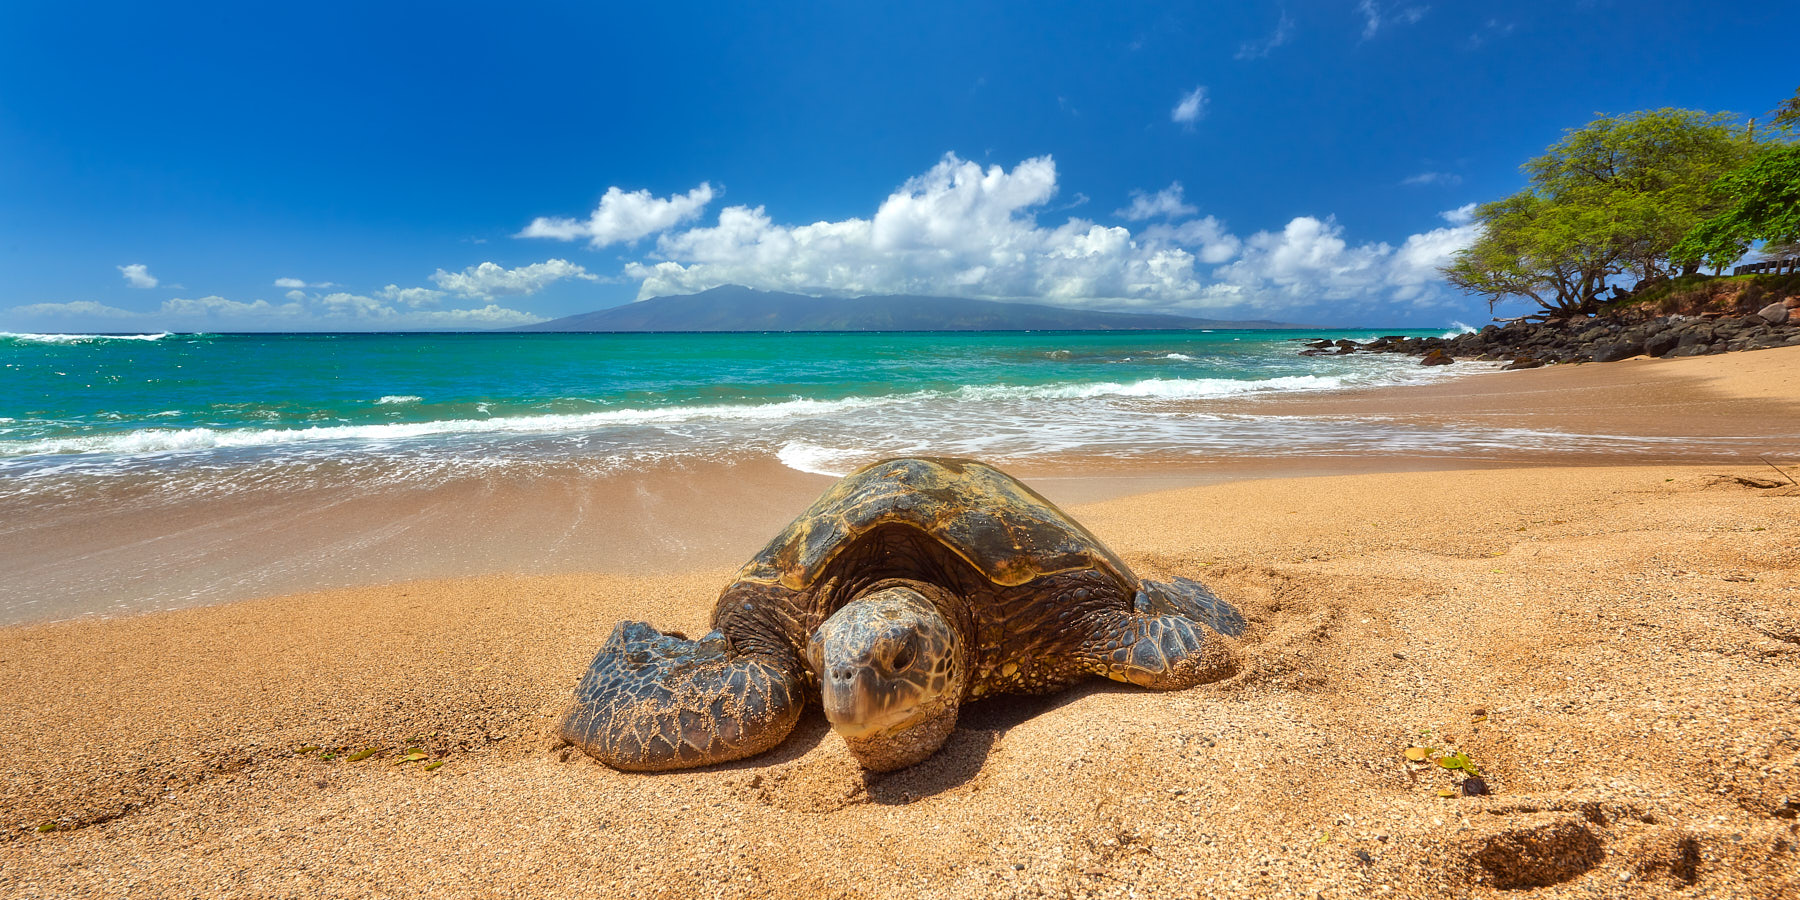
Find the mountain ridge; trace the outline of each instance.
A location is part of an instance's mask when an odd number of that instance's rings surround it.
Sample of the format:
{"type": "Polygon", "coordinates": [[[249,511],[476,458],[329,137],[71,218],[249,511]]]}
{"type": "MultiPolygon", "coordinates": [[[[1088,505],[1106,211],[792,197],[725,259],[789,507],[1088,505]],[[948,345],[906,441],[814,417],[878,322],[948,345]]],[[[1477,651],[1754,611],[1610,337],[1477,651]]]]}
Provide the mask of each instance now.
{"type": "Polygon", "coordinates": [[[724,285],[694,294],[666,296],[501,330],[515,332],[801,332],[1120,330],[1275,329],[1315,327],[1263,320],[1218,320],[1176,315],[1088,311],[1039,304],[910,295],[872,295],[838,300],[724,285]]]}

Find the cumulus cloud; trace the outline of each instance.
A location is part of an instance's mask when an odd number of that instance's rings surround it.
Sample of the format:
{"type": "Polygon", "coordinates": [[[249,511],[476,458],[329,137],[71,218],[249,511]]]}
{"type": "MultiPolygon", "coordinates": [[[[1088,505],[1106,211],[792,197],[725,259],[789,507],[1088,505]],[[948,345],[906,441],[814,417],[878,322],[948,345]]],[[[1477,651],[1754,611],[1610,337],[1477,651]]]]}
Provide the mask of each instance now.
{"type": "Polygon", "coordinates": [[[1289,40],[1295,22],[1284,10],[1274,31],[1267,37],[1242,43],[1234,57],[1239,60],[1257,59],[1266,57],[1276,48],[1283,45],[1289,40]]]}
{"type": "Polygon", "coordinates": [[[149,273],[146,264],[131,264],[116,266],[130,287],[142,289],[148,289],[157,287],[159,283],[158,279],[149,273]]]}
{"type": "Polygon", "coordinates": [[[454,273],[439,268],[430,279],[445,291],[469,298],[492,299],[501,295],[531,295],[560,280],[573,279],[596,281],[601,280],[581,266],[562,259],[554,258],[544,262],[508,269],[492,262],[485,262],[454,273]]]}
{"type": "Polygon", "coordinates": [[[389,301],[401,303],[414,309],[438,306],[446,292],[422,287],[401,288],[395,284],[389,284],[376,294],[389,301]]]}
{"type": "Polygon", "coordinates": [[[78,317],[95,318],[127,318],[137,315],[130,311],[93,301],[72,301],[59,303],[40,303],[11,307],[8,312],[16,315],[33,318],[74,318],[78,317]]]}
{"type": "Polygon", "coordinates": [[[1140,190],[1133,190],[1130,194],[1132,201],[1128,207],[1114,212],[1118,216],[1133,222],[1154,218],[1170,218],[1190,216],[1198,212],[1197,208],[1185,202],[1181,183],[1177,181],[1152,195],[1140,190]]]}
{"type": "Polygon", "coordinates": [[[1160,223],[1147,227],[1139,236],[1148,243],[1163,243],[1194,248],[1200,262],[1211,265],[1225,263],[1236,257],[1242,248],[1242,240],[1227,231],[1223,223],[1210,215],[1176,224],[1160,223]]]}
{"type": "Polygon", "coordinates": [[[62,324],[99,321],[129,323],[130,327],[193,330],[233,329],[252,330],[279,329],[487,329],[543,322],[543,317],[490,303],[476,308],[424,309],[423,295],[442,296],[442,292],[421,288],[402,289],[392,285],[373,296],[339,292],[276,303],[261,299],[242,301],[214,295],[166,300],[153,311],[130,311],[90,301],[33,304],[6,309],[7,314],[35,321],[62,324]]]}
{"type": "Polygon", "coordinates": [[[1195,123],[1204,117],[1209,100],[1207,88],[1203,86],[1196,86],[1193,90],[1183,95],[1171,112],[1171,120],[1191,129],[1195,123]]]}
{"type": "Polygon", "coordinates": [[[1408,303],[1426,299],[1430,288],[1439,282],[1437,268],[1447,263],[1454,253],[1472,243],[1479,233],[1478,225],[1462,224],[1409,236],[1398,250],[1383,242],[1352,245],[1343,238],[1343,227],[1332,218],[1296,217],[1280,232],[1260,232],[1246,239],[1242,258],[1218,270],[1220,279],[1248,291],[1273,291],[1296,300],[1364,300],[1384,298],[1408,303]]]}
{"type": "Polygon", "coordinates": [[[1072,216],[1059,223],[1041,222],[1057,193],[1057,167],[1049,156],[1025,160],[1010,170],[963,160],[952,154],[890,193],[869,217],[788,225],[775,222],[763,207],[736,205],[720,210],[715,222],[662,234],[647,257],[626,263],[625,276],[641,281],[638,298],[691,293],[727,284],[818,295],[917,294],[1198,312],[1223,310],[1270,311],[1342,299],[1374,305],[1398,299],[1415,305],[1442,298],[1427,264],[1467,234],[1444,228],[1410,238],[1400,249],[1385,243],[1353,244],[1333,218],[1299,217],[1280,230],[1239,238],[1214,216],[1199,217],[1174,184],[1158,195],[1142,195],[1145,220],[1166,215],[1137,232],[1072,216]]]}
{"type": "Polygon", "coordinates": [[[307,283],[301,279],[275,279],[275,287],[280,288],[294,288],[298,290],[302,288],[337,288],[337,284],[329,283],[329,281],[313,281],[313,283],[307,283]]]}
{"type": "Polygon", "coordinates": [[[1468,224],[1474,220],[1477,204],[1472,202],[1456,208],[1439,213],[1440,217],[1454,225],[1460,226],[1468,224]]]}
{"type": "Polygon", "coordinates": [[[243,320],[258,320],[293,319],[305,316],[306,307],[298,302],[276,305],[260,299],[249,302],[231,300],[215,295],[191,299],[175,298],[164,302],[158,311],[163,315],[180,318],[217,318],[243,320]]]}
{"type": "Polygon", "coordinates": [[[561,217],[537,217],[520,232],[517,237],[554,239],[568,241],[585,238],[593,248],[599,248],[618,243],[634,242],[697,218],[715,196],[710,183],[703,183],[685,194],[656,199],[648,190],[626,192],[615,186],[608,188],[598,205],[586,220],[561,217]]]}

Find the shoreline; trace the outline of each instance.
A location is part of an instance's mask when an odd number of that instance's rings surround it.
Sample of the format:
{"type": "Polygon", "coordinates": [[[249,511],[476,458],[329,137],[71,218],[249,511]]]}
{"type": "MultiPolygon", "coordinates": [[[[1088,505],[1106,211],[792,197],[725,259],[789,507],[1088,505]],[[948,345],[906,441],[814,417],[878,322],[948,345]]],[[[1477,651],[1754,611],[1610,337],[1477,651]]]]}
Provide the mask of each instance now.
{"type": "MultiPolygon", "coordinates": [[[[421,486],[354,479],[337,485],[326,471],[308,488],[164,496],[156,479],[113,483],[90,494],[0,504],[0,563],[11,575],[0,595],[0,625],[119,615],[377,583],[490,574],[653,573],[735,568],[812,501],[831,480],[767,458],[730,462],[685,462],[619,472],[586,468],[579,460],[525,474],[466,477],[421,486]]],[[[1255,479],[1532,466],[1755,462],[1759,454],[1800,463],[1800,347],[1716,356],[1478,373],[1430,384],[1186,401],[1180,414],[1269,423],[1300,439],[1315,427],[1333,430],[1286,454],[1123,459],[1081,455],[1000,464],[1060,504],[1080,504],[1151,491],[1255,479]],[[1404,444],[1377,453],[1350,443],[1366,423],[1459,437],[1454,449],[1404,444]],[[1533,438],[1550,432],[1569,436],[1562,451],[1535,448],[1533,438]]]]}
{"type": "MultiPolygon", "coordinates": [[[[1310,470],[1311,458],[1238,461],[1208,484],[1203,471],[1027,475],[1146,578],[1198,577],[1241,608],[1248,621],[1244,670],[1228,681],[1165,695],[1097,681],[1046,697],[1000,697],[969,705],[943,751],[891,775],[865,775],[815,709],[775,751],[734,764],[652,776],[612,772],[559,744],[554,727],[590,657],[620,619],[697,633],[736,566],[830,481],[774,464],[613,493],[635,505],[596,510],[593,486],[564,485],[561,515],[503,485],[398,506],[379,493],[319,509],[267,507],[252,496],[224,522],[165,522],[163,534],[254,525],[242,541],[304,547],[308,533],[353,549],[369,532],[332,532],[350,518],[429,523],[470,540],[537,527],[615,560],[621,571],[407,578],[413,559],[391,556],[379,582],[132,615],[0,627],[0,866],[0,893],[23,897],[132,896],[605,895],[798,897],[1257,896],[1500,896],[1522,886],[1548,897],[1800,894],[1800,492],[1760,461],[1656,462],[1599,455],[1575,460],[1351,459],[1355,473],[1310,470]],[[1464,798],[1452,771],[1404,757],[1409,745],[1464,753],[1493,793],[1464,798]],[[626,516],[671,543],[610,546],[626,516]]],[[[1684,434],[1701,424],[1783,448],[1800,353],[1769,352],[1635,365],[1519,372],[1340,397],[1352,415],[1604,418],[1684,434]]],[[[1303,414],[1307,397],[1253,403],[1303,414]]]]}
{"type": "Polygon", "coordinates": [[[0,886],[13,896],[311,896],[531,894],[980,897],[1204,891],[1217,896],[1491,895],[1500,886],[1543,886],[1538,896],[1642,896],[1645,890],[1781,896],[1800,889],[1794,798],[1800,798],[1800,649],[1800,487],[1758,487],[1758,467],[1613,465],[1238,481],[1081,503],[1070,510],[1145,577],[1200,576],[1248,617],[1247,668],[1229,681],[1165,695],[1097,681],[1045,698],[1002,697],[969,706],[944,751],[898,774],[865,776],[814,710],[782,747],[736,764],[653,776],[613,772],[559,746],[553,729],[577,679],[615,621],[629,617],[695,633],[731,568],[681,574],[485,576],[322,591],[153,614],[0,628],[0,729],[14,738],[0,765],[0,886]],[[1457,749],[1477,762],[1493,796],[1443,798],[1457,780],[1443,768],[1404,760],[1409,743],[1457,749]]]}

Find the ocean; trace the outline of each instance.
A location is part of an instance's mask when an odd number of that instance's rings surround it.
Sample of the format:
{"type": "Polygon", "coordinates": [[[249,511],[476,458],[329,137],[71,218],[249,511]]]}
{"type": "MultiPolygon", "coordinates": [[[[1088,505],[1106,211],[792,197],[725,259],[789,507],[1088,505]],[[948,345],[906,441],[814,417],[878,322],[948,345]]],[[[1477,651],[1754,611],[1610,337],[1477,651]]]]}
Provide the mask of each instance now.
{"type": "Polygon", "coordinates": [[[0,493],[61,491],[87,479],[152,475],[209,491],[233,482],[312,478],[327,464],[334,478],[430,479],[569,463],[611,469],[690,459],[768,457],[798,470],[839,475],[862,462],[903,453],[976,456],[1012,463],[1073,455],[1127,458],[1377,451],[1384,445],[1446,445],[1447,436],[1319,422],[1304,423],[1197,412],[1193,401],[1302,391],[1321,392],[1457,377],[1472,368],[1431,369],[1399,356],[1302,357],[1303,338],[1370,340],[1376,332],[1211,331],[1207,332],[616,334],[202,334],[0,335],[0,493]]]}
{"type": "Polygon", "coordinates": [[[0,335],[0,582],[0,624],[141,612],[378,582],[491,574],[729,572],[781,529],[835,476],[890,455],[970,455],[1003,466],[1062,504],[1233,478],[1340,473],[1385,468],[1455,469],[1530,460],[1736,458],[1767,443],[1756,436],[1694,438],[1678,422],[1653,434],[1594,434],[1534,426],[1533,417],[1352,412],[1332,399],[1366,388],[1489,378],[1496,365],[1466,361],[1435,369],[1399,355],[1299,356],[1307,339],[1371,340],[1379,331],[802,334],[266,334],[0,335]]]}

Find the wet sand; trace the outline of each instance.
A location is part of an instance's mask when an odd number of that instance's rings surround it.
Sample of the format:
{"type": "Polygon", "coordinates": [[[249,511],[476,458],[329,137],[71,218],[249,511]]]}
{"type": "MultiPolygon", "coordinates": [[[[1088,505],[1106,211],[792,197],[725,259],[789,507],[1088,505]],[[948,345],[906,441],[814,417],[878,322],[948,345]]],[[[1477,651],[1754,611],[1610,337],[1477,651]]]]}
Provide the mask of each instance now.
{"type": "MultiPolygon", "coordinates": [[[[1539,887],[1532,896],[1799,896],[1800,885],[1800,485],[1796,378],[1800,351],[1779,350],[1697,359],[1511,373],[1348,401],[1424,415],[1536,416],[1566,400],[1600,432],[1611,410],[1647,423],[1686,417],[1768,440],[1764,462],[1549,466],[1265,478],[1171,487],[1193,473],[1128,472],[1109,484],[1044,471],[1051,493],[1146,577],[1198,576],[1241,607],[1249,620],[1246,670],[1227,682],[1165,695],[1100,682],[1048,698],[998,698],[968,708],[944,751],[890,776],[864,776],[815,712],[776,752],[727,767],[649,776],[612,772],[556,744],[552,727],[588,659],[619,618],[698,631],[737,558],[708,560],[661,574],[518,574],[389,583],[106,620],[92,619],[0,629],[0,893],[12,896],[1099,896],[1486,896],[1539,887]],[[1403,755],[1410,745],[1466,753],[1493,794],[1451,798],[1462,775],[1403,755]]],[[[705,519],[781,522],[827,479],[766,482],[705,519]]]]}
{"type": "MultiPolygon", "coordinates": [[[[733,566],[754,552],[831,481],[764,458],[620,468],[599,460],[547,459],[534,466],[420,480],[372,475],[363,466],[308,470],[300,477],[252,467],[231,478],[105,478],[72,493],[0,499],[0,626],[186,607],[327,588],[508,572],[524,574],[638,573],[733,566]]],[[[1422,386],[1368,391],[1263,395],[1192,402],[1188,413],[1262,421],[1267,434],[1309,438],[1303,447],[1250,448],[1128,460],[1077,455],[1002,462],[1058,503],[1076,504],[1129,494],[1247,479],[1558,464],[1737,463],[1800,446],[1800,365],[1791,349],[1682,360],[1650,360],[1475,375],[1422,386]],[[1450,450],[1417,442],[1376,453],[1333,444],[1387,427],[1410,429],[1418,435],[1483,434],[1450,450]],[[1545,434],[1581,436],[1550,443],[1579,449],[1546,450],[1545,434]]]]}

